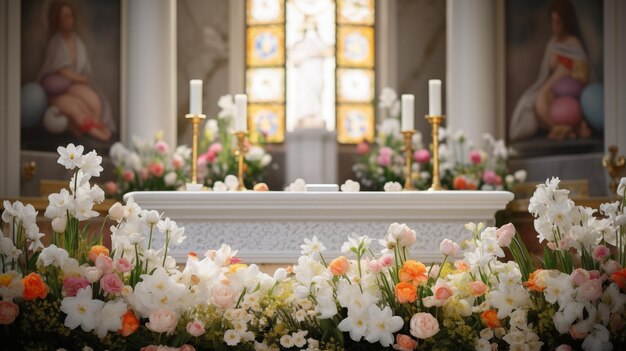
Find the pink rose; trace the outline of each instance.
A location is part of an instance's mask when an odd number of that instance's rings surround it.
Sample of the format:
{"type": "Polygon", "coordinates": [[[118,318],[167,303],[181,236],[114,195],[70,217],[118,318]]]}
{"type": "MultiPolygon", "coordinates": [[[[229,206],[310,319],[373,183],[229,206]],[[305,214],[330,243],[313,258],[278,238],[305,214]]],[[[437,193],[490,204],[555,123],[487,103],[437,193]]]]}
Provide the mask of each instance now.
{"type": "Polygon", "coordinates": [[[203,322],[198,320],[193,320],[188,323],[186,328],[188,333],[193,336],[197,337],[205,333],[205,327],[203,322]]]}
{"type": "Polygon", "coordinates": [[[125,170],[123,176],[125,181],[127,182],[131,182],[133,181],[135,177],[135,173],[133,171],[129,170],[125,170]]]}
{"type": "Polygon", "coordinates": [[[502,247],[509,247],[514,236],[515,236],[516,230],[513,224],[509,223],[507,223],[496,230],[496,234],[498,245],[502,247]]]}
{"type": "Polygon", "coordinates": [[[111,195],[115,195],[117,191],[117,185],[115,182],[109,181],[104,184],[104,189],[106,194],[111,195]]]}
{"type": "Polygon", "coordinates": [[[581,268],[576,268],[571,274],[570,278],[573,284],[577,286],[581,285],[585,282],[590,279],[590,275],[589,272],[581,268]]]}
{"type": "Polygon", "coordinates": [[[371,260],[368,258],[366,262],[367,268],[369,272],[376,274],[383,270],[382,263],[378,260],[371,260]]]}
{"type": "Polygon", "coordinates": [[[497,181],[496,179],[497,175],[493,171],[489,170],[486,170],[483,174],[483,181],[488,184],[495,185],[497,181]]]}
{"type": "Polygon", "coordinates": [[[439,332],[439,325],[437,319],[429,313],[425,313],[421,312],[413,315],[410,321],[410,334],[419,339],[425,339],[429,338],[433,336],[439,332]]]}
{"type": "Polygon", "coordinates": [[[448,286],[448,284],[440,280],[439,280],[435,286],[432,289],[435,299],[439,300],[443,300],[445,301],[452,297],[454,293],[453,293],[452,289],[448,286]]]}
{"type": "Polygon", "coordinates": [[[379,153],[380,155],[391,156],[393,154],[393,150],[391,148],[387,147],[382,147],[381,149],[380,147],[379,153]]]}
{"type": "Polygon", "coordinates": [[[163,175],[164,171],[164,167],[163,163],[159,162],[154,162],[156,163],[153,163],[148,166],[149,170],[150,173],[157,177],[161,177],[163,175]]]}
{"type": "Polygon", "coordinates": [[[365,141],[363,141],[358,144],[357,145],[357,152],[359,155],[363,155],[368,153],[369,151],[369,144],[365,141]]]}
{"type": "Polygon", "coordinates": [[[601,262],[610,255],[610,250],[607,246],[603,245],[597,245],[592,251],[592,256],[594,260],[601,262]]]}
{"type": "Polygon", "coordinates": [[[211,292],[212,294],[212,301],[214,305],[220,308],[225,309],[231,307],[235,302],[238,296],[237,292],[229,287],[222,284],[214,286],[211,292]]]}
{"type": "Polygon", "coordinates": [[[564,344],[562,344],[556,348],[555,351],[572,351],[572,347],[568,345],[564,344]]]}
{"type": "Polygon", "coordinates": [[[208,150],[209,153],[218,154],[223,151],[223,147],[221,143],[215,143],[211,144],[208,150]]]}
{"type": "Polygon", "coordinates": [[[416,242],[416,232],[408,227],[409,226],[404,226],[402,230],[397,238],[398,242],[401,246],[408,247],[412,245],[416,242]]]}
{"type": "Polygon", "coordinates": [[[580,302],[587,301],[593,302],[600,298],[603,294],[602,285],[602,281],[599,279],[589,279],[580,285],[577,291],[576,300],[580,302]]]}
{"type": "Polygon", "coordinates": [[[163,308],[152,312],[149,316],[149,322],[145,324],[147,328],[157,333],[169,333],[173,332],[177,324],[178,316],[172,311],[166,308],[163,308]]]}
{"type": "Polygon", "coordinates": [[[163,155],[167,153],[169,149],[169,147],[167,143],[164,141],[160,140],[155,143],[155,149],[159,154],[163,155]]]}
{"type": "Polygon", "coordinates": [[[482,158],[479,152],[475,150],[471,150],[469,153],[470,160],[472,163],[472,164],[476,165],[482,162],[482,158]]]}
{"type": "Polygon", "coordinates": [[[392,265],[394,260],[392,255],[390,254],[385,254],[379,258],[379,260],[383,268],[387,268],[391,266],[392,265]]]}
{"type": "Polygon", "coordinates": [[[469,284],[470,289],[470,295],[474,297],[477,297],[482,296],[487,292],[488,288],[486,284],[481,281],[474,281],[469,284]]]}
{"type": "Polygon", "coordinates": [[[621,269],[621,266],[618,261],[614,260],[608,260],[608,261],[604,263],[603,268],[606,273],[606,274],[611,275],[620,269],[621,269]]]}
{"type": "Polygon", "coordinates": [[[460,248],[458,244],[448,239],[444,239],[440,244],[440,250],[443,254],[447,256],[454,257],[459,253],[460,248]]]}
{"type": "Polygon", "coordinates": [[[111,257],[101,254],[96,258],[95,265],[103,274],[108,274],[113,272],[113,263],[111,257]]]}
{"type": "Polygon", "coordinates": [[[498,186],[501,185],[502,185],[502,177],[500,175],[496,175],[495,182],[494,184],[498,186]]]}
{"type": "Polygon", "coordinates": [[[172,158],[172,167],[177,170],[182,168],[184,164],[184,161],[181,155],[175,154],[172,158]]]}
{"type": "Polygon", "coordinates": [[[68,277],[63,280],[63,291],[66,297],[75,297],[78,291],[90,285],[90,283],[87,278],[83,277],[68,277]]]}
{"type": "Polygon", "coordinates": [[[122,292],[124,285],[123,281],[115,274],[110,273],[103,276],[100,281],[100,285],[103,290],[108,293],[114,294],[118,294],[122,292]]]}
{"type": "Polygon", "coordinates": [[[13,323],[19,313],[19,306],[11,301],[4,301],[0,301],[0,325],[7,325],[13,323]]]}
{"type": "Polygon", "coordinates": [[[134,265],[127,259],[122,257],[116,260],[115,264],[118,270],[122,273],[128,272],[134,268],[134,265]]]}
{"type": "Polygon", "coordinates": [[[431,156],[429,151],[425,149],[419,149],[421,150],[416,150],[413,156],[414,161],[419,163],[424,164],[429,162],[431,156]]]}
{"type": "Polygon", "coordinates": [[[383,167],[388,166],[391,164],[391,159],[390,155],[382,154],[382,153],[378,156],[377,161],[378,165],[383,167]]]}
{"type": "Polygon", "coordinates": [[[410,336],[403,334],[397,334],[396,337],[396,342],[393,346],[394,351],[395,350],[404,351],[411,351],[417,348],[418,344],[418,342],[410,337],[410,336]]]}

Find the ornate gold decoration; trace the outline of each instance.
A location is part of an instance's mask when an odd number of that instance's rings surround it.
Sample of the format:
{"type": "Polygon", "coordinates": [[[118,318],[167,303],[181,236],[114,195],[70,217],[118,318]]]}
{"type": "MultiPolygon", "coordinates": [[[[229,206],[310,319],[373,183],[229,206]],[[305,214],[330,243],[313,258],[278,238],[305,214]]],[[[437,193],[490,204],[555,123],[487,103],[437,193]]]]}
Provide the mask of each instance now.
{"type": "Polygon", "coordinates": [[[238,179],[239,183],[238,190],[240,191],[247,190],[245,186],[243,174],[244,168],[244,156],[247,151],[247,147],[245,145],[245,139],[249,132],[243,131],[238,131],[234,133],[237,138],[237,147],[235,150],[235,154],[238,158],[238,179]]]}
{"type": "Polygon", "coordinates": [[[416,130],[403,130],[402,133],[404,135],[405,151],[405,179],[404,190],[415,190],[412,180],[412,160],[413,156],[412,143],[412,138],[416,130]]]}
{"type": "Polygon", "coordinates": [[[197,167],[198,145],[198,135],[199,125],[207,116],[203,114],[187,114],[185,117],[191,120],[193,130],[192,133],[192,171],[191,184],[197,184],[197,167]]]}
{"type": "Polygon", "coordinates": [[[432,186],[427,190],[431,191],[442,190],[439,174],[438,144],[438,134],[439,128],[442,123],[446,118],[442,115],[426,115],[425,117],[432,126],[433,153],[433,169],[432,186]]]}

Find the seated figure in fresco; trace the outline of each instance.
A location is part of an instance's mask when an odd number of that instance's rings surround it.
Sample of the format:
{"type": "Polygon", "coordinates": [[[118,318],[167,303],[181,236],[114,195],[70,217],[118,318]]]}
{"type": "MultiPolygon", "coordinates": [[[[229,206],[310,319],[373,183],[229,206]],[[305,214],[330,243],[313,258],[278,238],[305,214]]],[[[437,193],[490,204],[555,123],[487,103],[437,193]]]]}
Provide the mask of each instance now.
{"type": "Polygon", "coordinates": [[[102,141],[108,141],[116,129],[109,104],[105,96],[93,85],[91,65],[83,42],[75,31],[75,12],[71,3],[64,1],[58,1],[51,4],[49,14],[49,26],[50,30],[43,64],[39,73],[39,79],[48,97],[48,109],[45,114],[53,114],[58,118],[66,117],[69,121],[69,130],[76,135],[88,134],[92,137],[102,141]]]}
{"type": "Polygon", "coordinates": [[[556,101],[558,107],[554,105],[556,98],[554,91],[565,90],[571,90],[580,92],[589,80],[589,68],[588,59],[581,42],[577,36],[577,21],[572,2],[565,0],[555,0],[551,4],[549,13],[553,34],[547,44],[536,81],[525,91],[518,101],[513,113],[509,130],[509,138],[514,141],[528,138],[536,135],[540,129],[547,130],[548,139],[559,140],[578,137],[585,138],[591,136],[591,130],[584,118],[581,118],[580,107],[577,100],[556,101]]]}

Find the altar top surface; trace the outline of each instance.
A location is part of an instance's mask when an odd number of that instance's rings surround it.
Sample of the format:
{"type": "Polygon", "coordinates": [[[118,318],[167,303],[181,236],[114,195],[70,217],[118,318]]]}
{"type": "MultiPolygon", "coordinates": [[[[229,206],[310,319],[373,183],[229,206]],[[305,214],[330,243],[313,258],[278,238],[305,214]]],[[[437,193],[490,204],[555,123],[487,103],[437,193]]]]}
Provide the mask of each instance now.
{"type": "Polygon", "coordinates": [[[434,191],[372,192],[293,192],[273,191],[265,192],[245,191],[241,192],[181,191],[162,191],[158,192],[132,192],[125,195],[125,200],[132,196],[143,208],[164,211],[166,216],[177,217],[174,219],[218,219],[245,217],[249,219],[273,219],[293,216],[302,219],[381,218],[422,218],[441,219],[458,218],[461,213],[468,219],[475,217],[492,216],[495,211],[505,208],[506,204],[514,198],[513,194],[506,191],[434,191]]]}

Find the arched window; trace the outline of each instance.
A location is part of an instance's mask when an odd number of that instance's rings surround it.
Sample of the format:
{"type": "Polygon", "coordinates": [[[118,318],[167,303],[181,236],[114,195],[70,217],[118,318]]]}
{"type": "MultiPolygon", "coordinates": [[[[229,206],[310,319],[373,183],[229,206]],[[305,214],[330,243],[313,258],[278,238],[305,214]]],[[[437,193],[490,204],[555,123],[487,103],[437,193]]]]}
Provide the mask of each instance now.
{"type": "Polygon", "coordinates": [[[286,131],[301,127],[319,127],[337,131],[339,143],[357,143],[364,139],[373,140],[375,117],[374,111],[375,79],[374,65],[375,55],[375,0],[246,0],[246,63],[245,86],[249,101],[248,116],[252,140],[256,139],[262,132],[268,142],[282,142],[286,131]]]}

